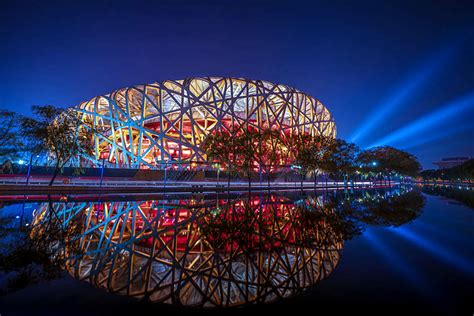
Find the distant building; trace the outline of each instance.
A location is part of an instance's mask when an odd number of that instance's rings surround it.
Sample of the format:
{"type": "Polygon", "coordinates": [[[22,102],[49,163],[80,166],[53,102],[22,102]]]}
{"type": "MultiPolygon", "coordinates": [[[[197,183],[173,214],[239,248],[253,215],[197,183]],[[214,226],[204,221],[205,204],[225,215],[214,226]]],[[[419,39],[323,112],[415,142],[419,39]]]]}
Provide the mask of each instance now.
{"type": "Polygon", "coordinates": [[[462,164],[471,158],[469,157],[451,157],[447,158],[442,158],[441,161],[434,162],[432,163],[438,166],[438,169],[445,169],[450,168],[461,165],[462,164]]]}

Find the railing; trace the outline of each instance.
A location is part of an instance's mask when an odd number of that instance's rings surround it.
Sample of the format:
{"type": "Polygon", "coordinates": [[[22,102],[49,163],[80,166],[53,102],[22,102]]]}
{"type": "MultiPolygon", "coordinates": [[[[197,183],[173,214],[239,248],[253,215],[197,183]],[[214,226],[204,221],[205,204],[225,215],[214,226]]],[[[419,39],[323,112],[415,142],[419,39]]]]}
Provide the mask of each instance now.
{"type": "MultiPolygon", "coordinates": [[[[227,187],[227,182],[203,181],[178,181],[174,180],[160,181],[154,181],[108,180],[103,180],[102,185],[99,181],[83,180],[79,179],[65,180],[59,179],[53,184],[56,186],[72,186],[113,187],[151,187],[149,186],[158,187],[162,186],[185,187],[193,186],[202,187],[227,187]]],[[[17,185],[26,186],[26,178],[9,178],[7,179],[0,179],[0,185],[17,185]]],[[[270,187],[301,187],[301,182],[270,182],[270,187]]],[[[50,180],[48,179],[34,179],[30,178],[28,186],[45,186],[49,184],[50,180]]],[[[374,185],[374,183],[369,181],[363,181],[361,182],[347,183],[347,187],[370,187],[374,185]]],[[[328,186],[333,187],[344,187],[344,182],[333,182],[318,182],[317,187],[324,187],[328,186]]],[[[234,181],[230,183],[230,187],[235,187],[248,186],[248,182],[244,181],[234,181]]],[[[257,182],[252,182],[251,185],[257,187],[261,186],[266,187],[268,183],[259,181],[257,182]]],[[[315,186],[314,182],[305,181],[303,183],[303,187],[313,187],[315,186]]],[[[391,184],[396,184],[392,180],[391,184]]]]}

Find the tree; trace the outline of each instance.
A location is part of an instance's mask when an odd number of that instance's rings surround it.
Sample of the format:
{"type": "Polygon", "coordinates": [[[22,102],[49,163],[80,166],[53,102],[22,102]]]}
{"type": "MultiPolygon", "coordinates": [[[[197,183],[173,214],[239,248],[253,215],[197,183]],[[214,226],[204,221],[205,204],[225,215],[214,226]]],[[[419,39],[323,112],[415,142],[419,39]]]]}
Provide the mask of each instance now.
{"type": "Polygon", "coordinates": [[[296,168],[301,177],[301,187],[303,187],[303,182],[307,174],[317,168],[317,160],[315,157],[316,151],[314,139],[311,135],[304,133],[295,133],[287,136],[287,142],[286,144],[292,158],[292,162],[296,168]]]}
{"type": "Polygon", "coordinates": [[[388,146],[382,146],[369,149],[360,153],[357,161],[362,165],[365,170],[372,171],[388,176],[390,182],[391,173],[397,173],[406,176],[415,176],[421,171],[421,166],[415,156],[407,152],[388,146]]]}
{"type": "Polygon", "coordinates": [[[255,156],[258,168],[266,174],[268,188],[270,185],[270,177],[271,173],[276,171],[279,166],[286,161],[286,154],[284,151],[284,144],[280,134],[277,130],[269,128],[265,128],[259,132],[259,135],[256,135],[255,139],[258,140],[258,144],[255,148],[255,156]]]}
{"type": "Polygon", "coordinates": [[[311,143],[310,148],[313,154],[313,164],[312,162],[313,169],[314,181],[316,186],[317,177],[319,172],[323,171],[327,171],[328,163],[334,154],[335,146],[335,139],[331,137],[323,136],[319,135],[314,138],[311,143]]]}
{"type": "Polygon", "coordinates": [[[247,177],[248,181],[249,188],[250,188],[252,175],[255,173],[255,169],[258,169],[258,162],[256,154],[258,146],[262,141],[262,136],[261,132],[249,126],[245,126],[247,127],[243,127],[234,135],[237,153],[237,165],[238,169],[242,176],[247,177]]]}
{"type": "Polygon", "coordinates": [[[264,171],[267,175],[267,179],[269,184],[269,174],[276,169],[282,158],[281,147],[282,142],[277,131],[268,129],[258,130],[252,127],[242,128],[233,127],[232,133],[226,130],[218,131],[208,136],[201,147],[206,154],[209,162],[217,162],[223,165],[228,172],[228,185],[230,186],[230,175],[240,173],[248,179],[249,187],[251,184],[251,179],[256,169],[264,171]]]}
{"type": "Polygon", "coordinates": [[[28,117],[22,118],[21,123],[22,134],[27,140],[32,154],[37,154],[41,152],[47,152],[54,161],[54,171],[49,185],[53,184],[60,170],[74,157],[78,157],[82,155],[91,155],[94,149],[93,142],[93,136],[94,132],[91,123],[81,120],[77,112],[73,109],[62,110],[51,105],[45,106],[33,106],[34,118],[28,117]]]}
{"type": "Polygon", "coordinates": [[[236,174],[238,170],[237,162],[237,149],[236,147],[237,143],[235,138],[232,132],[225,130],[221,130],[209,135],[208,135],[201,148],[206,154],[209,162],[216,162],[223,166],[227,172],[228,176],[228,187],[230,187],[230,182],[231,176],[236,174]]]}
{"type": "Polygon", "coordinates": [[[327,153],[321,163],[323,170],[337,178],[342,175],[344,179],[344,185],[347,186],[347,176],[354,174],[357,168],[356,164],[359,151],[358,146],[354,144],[341,139],[335,139],[328,143],[327,153]]]}
{"type": "Polygon", "coordinates": [[[301,174],[301,186],[306,175],[311,172],[313,173],[315,184],[315,186],[318,172],[323,171],[327,172],[330,168],[329,160],[334,153],[336,141],[330,137],[320,135],[316,136],[312,136],[308,134],[304,133],[302,134],[294,134],[287,137],[289,150],[291,154],[293,164],[297,165],[299,173],[301,174]]]}
{"type": "Polygon", "coordinates": [[[0,158],[5,161],[6,160],[11,160],[15,159],[18,154],[22,151],[23,143],[22,139],[18,136],[20,136],[18,125],[18,122],[22,117],[14,112],[4,110],[0,110],[0,158]]]}
{"type": "Polygon", "coordinates": [[[474,158],[466,161],[461,165],[450,168],[446,168],[434,170],[430,169],[424,170],[420,173],[421,177],[425,180],[452,180],[456,181],[463,180],[468,180],[470,181],[474,179],[474,158]]]}

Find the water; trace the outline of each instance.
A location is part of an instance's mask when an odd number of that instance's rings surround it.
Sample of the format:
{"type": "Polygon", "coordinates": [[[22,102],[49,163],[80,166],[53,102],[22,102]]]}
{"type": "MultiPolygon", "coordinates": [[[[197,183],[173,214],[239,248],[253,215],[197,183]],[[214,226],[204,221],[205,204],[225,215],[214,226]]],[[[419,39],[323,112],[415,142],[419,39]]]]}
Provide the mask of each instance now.
{"type": "MultiPolygon", "coordinates": [[[[79,237],[80,255],[68,265],[69,276],[51,281],[44,281],[0,298],[0,312],[5,315],[48,314],[102,314],[107,311],[122,314],[145,312],[241,313],[245,310],[267,313],[285,311],[289,313],[326,310],[335,313],[395,314],[418,312],[424,314],[457,315],[473,313],[474,297],[474,212],[470,207],[474,191],[463,188],[417,188],[407,187],[388,190],[371,190],[351,192],[286,193],[226,195],[159,196],[70,197],[68,202],[53,201],[52,205],[61,225],[80,227],[70,234],[79,237]]],[[[45,202],[5,205],[1,214],[13,218],[9,225],[33,225],[33,232],[41,234],[52,213],[45,202]]]]}

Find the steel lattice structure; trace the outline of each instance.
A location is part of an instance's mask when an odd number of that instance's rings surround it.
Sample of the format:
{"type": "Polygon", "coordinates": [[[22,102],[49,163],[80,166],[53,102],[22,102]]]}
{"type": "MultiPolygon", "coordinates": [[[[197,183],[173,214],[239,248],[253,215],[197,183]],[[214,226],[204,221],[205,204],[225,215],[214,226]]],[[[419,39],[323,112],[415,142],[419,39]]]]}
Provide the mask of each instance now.
{"type": "Polygon", "coordinates": [[[265,81],[236,78],[206,77],[180,80],[170,80],[120,89],[109,94],[96,97],[79,105],[76,109],[83,122],[92,122],[97,135],[94,136],[95,155],[82,158],[93,165],[100,165],[100,159],[107,159],[110,166],[121,167],[160,168],[164,162],[176,161],[181,162],[206,162],[206,156],[199,148],[208,135],[218,130],[226,130],[230,131],[243,126],[257,128],[270,127],[280,130],[283,136],[293,133],[304,133],[334,137],[336,133],[334,120],[329,112],[320,101],[302,92],[290,87],[265,81]]]}
{"type": "Polygon", "coordinates": [[[46,203],[35,214],[33,233],[47,233],[44,227],[53,220],[60,221],[63,226],[73,225],[82,228],[77,240],[81,252],[73,256],[66,250],[62,252],[71,256],[66,266],[71,275],[114,293],[149,299],[154,302],[161,302],[192,307],[221,307],[270,302],[296,294],[315,284],[330,274],[338,263],[343,245],[343,240],[337,230],[319,217],[279,196],[270,195],[264,198],[258,197],[244,198],[232,201],[207,202],[202,200],[150,201],[53,203],[54,213],[46,203]]]}

